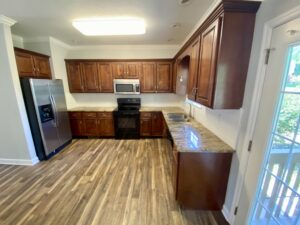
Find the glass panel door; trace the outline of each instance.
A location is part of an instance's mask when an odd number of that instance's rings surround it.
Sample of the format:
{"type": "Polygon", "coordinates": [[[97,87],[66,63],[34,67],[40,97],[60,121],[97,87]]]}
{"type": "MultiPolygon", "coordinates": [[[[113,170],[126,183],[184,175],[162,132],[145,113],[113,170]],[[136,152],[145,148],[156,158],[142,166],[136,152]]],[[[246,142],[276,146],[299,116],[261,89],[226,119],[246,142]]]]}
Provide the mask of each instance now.
{"type": "Polygon", "coordinates": [[[263,172],[262,180],[259,186],[258,195],[255,204],[255,209],[252,214],[251,223],[253,225],[300,225],[300,44],[290,46],[288,56],[286,69],[280,96],[278,103],[277,110],[269,143],[267,152],[267,157],[263,172]]]}

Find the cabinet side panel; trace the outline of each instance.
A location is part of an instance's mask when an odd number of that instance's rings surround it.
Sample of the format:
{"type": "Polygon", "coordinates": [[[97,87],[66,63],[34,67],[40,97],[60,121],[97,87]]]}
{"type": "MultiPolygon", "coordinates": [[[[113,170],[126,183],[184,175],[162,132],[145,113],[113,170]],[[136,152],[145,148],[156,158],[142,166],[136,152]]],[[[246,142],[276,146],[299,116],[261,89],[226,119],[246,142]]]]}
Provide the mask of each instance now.
{"type": "Polygon", "coordinates": [[[178,171],[177,198],[179,204],[184,207],[192,209],[211,210],[221,210],[224,203],[230,167],[232,154],[230,153],[181,153],[180,158],[178,171]]]}
{"type": "Polygon", "coordinates": [[[241,13],[233,12],[224,14],[223,27],[220,46],[216,80],[217,78],[214,100],[214,109],[238,109],[242,106],[249,61],[251,50],[255,18],[255,14],[249,13],[241,13]]]}

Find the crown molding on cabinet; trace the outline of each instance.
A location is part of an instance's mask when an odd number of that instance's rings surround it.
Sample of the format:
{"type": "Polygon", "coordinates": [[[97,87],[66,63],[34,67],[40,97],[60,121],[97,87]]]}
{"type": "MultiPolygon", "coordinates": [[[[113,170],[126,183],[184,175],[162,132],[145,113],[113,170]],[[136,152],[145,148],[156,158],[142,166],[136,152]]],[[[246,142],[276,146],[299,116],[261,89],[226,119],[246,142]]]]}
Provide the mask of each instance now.
{"type": "Polygon", "coordinates": [[[13,26],[17,21],[14,20],[10,18],[3,15],[0,15],[0,24],[4,24],[9,26],[13,26]]]}

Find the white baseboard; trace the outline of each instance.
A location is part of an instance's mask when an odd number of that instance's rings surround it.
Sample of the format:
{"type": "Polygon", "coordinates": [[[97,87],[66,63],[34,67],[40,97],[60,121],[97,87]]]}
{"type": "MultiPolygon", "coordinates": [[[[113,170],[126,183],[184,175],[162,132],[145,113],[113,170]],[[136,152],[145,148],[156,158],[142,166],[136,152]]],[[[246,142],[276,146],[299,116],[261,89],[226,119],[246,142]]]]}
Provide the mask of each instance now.
{"type": "Polygon", "coordinates": [[[31,166],[37,164],[39,161],[40,160],[36,157],[31,160],[19,159],[6,159],[0,158],[0,164],[13,165],[18,165],[31,166]]]}
{"type": "Polygon", "coordinates": [[[229,212],[228,208],[224,205],[223,204],[222,213],[226,220],[229,224],[233,224],[233,219],[230,214],[230,210],[229,212]]]}

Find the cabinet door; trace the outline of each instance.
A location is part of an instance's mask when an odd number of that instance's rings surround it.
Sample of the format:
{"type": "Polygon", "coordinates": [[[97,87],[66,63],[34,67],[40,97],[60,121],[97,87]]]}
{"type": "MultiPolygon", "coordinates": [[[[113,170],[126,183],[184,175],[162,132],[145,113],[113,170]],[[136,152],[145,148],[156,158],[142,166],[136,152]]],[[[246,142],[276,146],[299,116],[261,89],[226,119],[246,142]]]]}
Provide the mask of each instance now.
{"type": "Polygon", "coordinates": [[[98,128],[99,136],[106,137],[113,137],[114,135],[114,123],[112,115],[111,117],[106,117],[98,118],[97,124],[98,128]]]}
{"type": "Polygon", "coordinates": [[[87,136],[98,136],[98,135],[97,119],[96,118],[93,118],[89,119],[84,119],[84,135],[87,136]]]}
{"type": "Polygon", "coordinates": [[[142,67],[141,82],[141,92],[148,93],[152,93],[156,92],[156,63],[154,62],[151,62],[147,63],[142,63],[142,67]]]}
{"type": "Polygon", "coordinates": [[[34,65],[33,57],[29,54],[24,53],[16,51],[15,52],[16,62],[18,70],[18,72],[20,77],[33,77],[35,76],[34,65]]]}
{"type": "Polygon", "coordinates": [[[84,82],[84,88],[85,92],[99,92],[98,76],[97,63],[95,62],[83,62],[85,63],[81,63],[82,75],[84,82]]]}
{"type": "Polygon", "coordinates": [[[200,53],[199,70],[196,101],[200,103],[209,107],[213,106],[213,96],[215,76],[216,71],[217,57],[219,34],[219,18],[207,28],[201,35],[201,46],[200,53]]]}
{"type": "Polygon", "coordinates": [[[163,120],[162,113],[160,112],[153,112],[152,115],[152,136],[162,136],[163,134],[163,120]]]}
{"type": "Polygon", "coordinates": [[[172,63],[168,62],[164,62],[166,63],[157,63],[157,69],[156,90],[158,92],[171,92],[172,90],[172,63]]]}
{"type": "Polygon", "coordinates": [[[126,67],[125,78],[132,79],[139,79],[141,67],[141,63],[135,62],[128,62],[127,64],[126,62],[126,67]]]}
{"type": "Polygon", "coordinates": [[[82,136],[84,132],[84,128],[83,121],[82,119],[70,119],[70,124],[73,137],[74,136],[82,136]]]}
{"type": "Polygon", "coordinates": [[[190,68],[188,79],[187,92],[187,94],[189,99],[195,101],[196,97],[197,78],[198,74],[199,56],[200,42],[200,38],[198,37],[196,41],[191,45],[191,49],[190,64],[189,68],[190,68]]]}
{"type": "Polygon", "coordinates": [[[99,86],[100,92],[105,93],[113,93],[114,89],[113,88],[113,77],[112,68],[110,63],[98,63],[98,70],[99,82],[99,86]]]}
{"type": "Polygon", "coordinates": [[[67,62],[67,68],[68,80],[69,88],[71,93],[79,93],[84,91],[84,87],[82,78],[81,74],[81,70],[80,63],[78,62],[67,62]]]}
{"type": "Polygon", "coordinates": [[[124,62],[121,62],[117,63],[112,63],[112,69],[113,75],[115,79],[119,79],[124,78],[126,68],[126,64],[124,62]]]}
{"type": "Polygon", "coordinates": [[[44,78],[51,79],[51,71],[50,67],[49,58],[45,57],[37,56],[33,56],[35,68],[37,77],[40,78],[44,78]]]}
{"type": "Polygon", "coordinates": [[[140,136],[151,136],[152,134],[152,122],[151,118],[141,118],[140,121],[140,136]]]}

